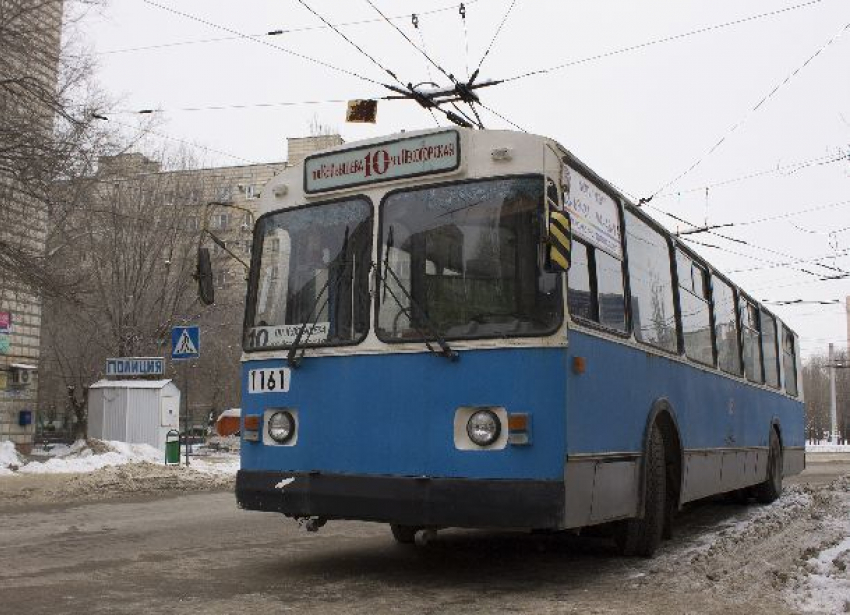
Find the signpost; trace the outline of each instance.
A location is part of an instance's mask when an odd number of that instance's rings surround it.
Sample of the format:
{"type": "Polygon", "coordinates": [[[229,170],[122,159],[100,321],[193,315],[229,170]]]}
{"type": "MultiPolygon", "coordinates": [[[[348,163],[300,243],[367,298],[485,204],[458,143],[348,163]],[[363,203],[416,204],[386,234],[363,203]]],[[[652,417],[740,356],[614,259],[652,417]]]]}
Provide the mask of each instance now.
{"type": "Polygon", "coordinates": [[[188,360],[200,358],[200,334],[198,326],[176,326],[172,328],[171,342],[171,361],[185,361],[183,370],[184,388],[183,394],[184,402],[184,431],[185,443],[186,465],[189,465],[190,444],[189,439],[191,428],[191,424],[189,408],[189,385],[188,360]]]}
{"type": "Polygon", "coordinates": [[[106,361],[106,376],[145,376],[162,375],[164,372],[164,359],[161,357],[128,357],[126,358],[108,358],[106,361]]]}

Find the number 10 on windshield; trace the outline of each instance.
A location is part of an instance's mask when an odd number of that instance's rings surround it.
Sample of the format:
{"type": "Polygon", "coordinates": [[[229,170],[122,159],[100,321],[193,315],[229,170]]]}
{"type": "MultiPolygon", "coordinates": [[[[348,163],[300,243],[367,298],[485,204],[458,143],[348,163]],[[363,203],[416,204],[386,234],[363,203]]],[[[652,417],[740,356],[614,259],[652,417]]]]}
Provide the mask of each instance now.
{"type": "Polygon", "coordinates": [[[248,381],[249,393],[259,393],[288,392],[290,384],[290,370],[287,368],[279,368],[275,369],[259,369],[249,370],[248,381]]]}

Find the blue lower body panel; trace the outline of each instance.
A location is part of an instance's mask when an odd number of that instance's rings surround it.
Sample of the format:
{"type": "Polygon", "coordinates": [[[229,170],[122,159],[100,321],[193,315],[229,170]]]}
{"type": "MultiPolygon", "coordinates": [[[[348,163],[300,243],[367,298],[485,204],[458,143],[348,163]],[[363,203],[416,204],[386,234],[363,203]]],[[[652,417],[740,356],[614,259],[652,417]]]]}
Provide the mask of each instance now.
{"type": "Polygon", "coordinates": [[[248,394],[247,373],[249,369],[285,367],[284,360],[248,362],[243,364],[243,416],[262,415],[267,408],[295,408],[298,413],[298,437],[296,446],[271,446],[261,443],[243,442],[241,456],[242,470],[438,478],[562,480],[565,445],[565,398],[566,348],[466,350],[455,363],[429,353],[324,357],[306,356],[300,367],[292,371],[288,393],[248,394]],[[524,446],[507,446],[501,450],[460,450],[455,446],[454,425],[456,411],[459,406],[503,406],[508,413],[528,413],[533,425],[532,444],[524,446]]]}

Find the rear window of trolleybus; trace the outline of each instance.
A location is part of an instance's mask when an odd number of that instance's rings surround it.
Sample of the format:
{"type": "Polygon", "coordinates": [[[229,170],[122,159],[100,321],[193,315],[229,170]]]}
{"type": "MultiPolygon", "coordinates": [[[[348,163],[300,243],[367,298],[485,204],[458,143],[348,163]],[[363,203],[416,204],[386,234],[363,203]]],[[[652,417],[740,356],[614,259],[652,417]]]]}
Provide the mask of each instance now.
{"type": "Polygon", "coordinates": [[[259,241],[259,256],[252,279],[244,346],[248,350],[290,347],[301,332],[298,346],[318,346],[356,344],[365,337],[369,326],[369,296],[368,289],[373,215],[371,203],[363,197],[296,208],[275,213],[262,218],[255,233],[255,241],[259,241]]]}
{"type": "Polygon", "coordinates": [[[563,319],[559,275],[544,271],[541,238],[543,207],[543,177],[534,176],[470,181],[447,185],[400,190],[389,194],[382,203],[380,268],[382,281],[379,286],[377,332],[382,340],[393,342],[430,338],[435,331],[447,339],[464,339],[545,335],[555,331],[563,319]]]}

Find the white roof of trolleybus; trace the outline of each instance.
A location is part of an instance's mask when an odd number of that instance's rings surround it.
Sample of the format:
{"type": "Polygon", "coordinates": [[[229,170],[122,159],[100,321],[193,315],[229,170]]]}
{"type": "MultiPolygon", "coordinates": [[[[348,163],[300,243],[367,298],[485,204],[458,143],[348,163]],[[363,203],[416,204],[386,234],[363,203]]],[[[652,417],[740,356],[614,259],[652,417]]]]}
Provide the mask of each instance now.
{"type": "MultiPolygon", "coordinates": [[[[258,210],[259,216],[274,211],[353,194],[368,194],[376,205],[383,194],[404,185],[419,185],[436,181],[465,178],[537,173],[542,172],[548,144],[566,153],[565,149],[546,137],[516,131],[498,130],[478,130],[456,127],[402,132],[344,144],[320,150],[308,156],[313,157],[406,139],[456,130],[460,136],[460,164],[457,169],[430,173],[424,176],[391,179],[370,184],[338,188],[306,194],[304,183],[304,161],[289,167],[269,181],[262,189],[258,210]],[[507,150],[509,154],[507,158],[496,160],[493,154],[494,150],[507,150]]],[[[552,150],[551,155],[555,155],[558,150],[552,150]]]]}

